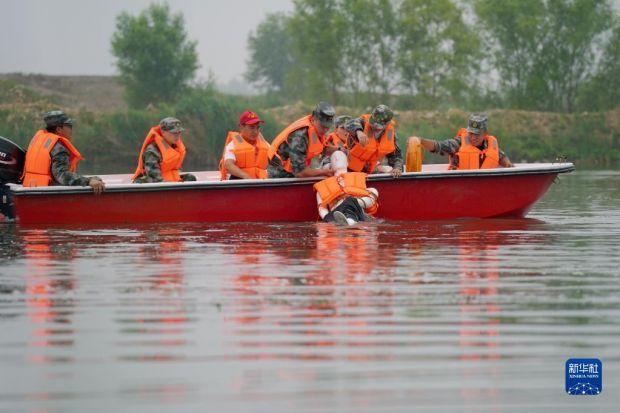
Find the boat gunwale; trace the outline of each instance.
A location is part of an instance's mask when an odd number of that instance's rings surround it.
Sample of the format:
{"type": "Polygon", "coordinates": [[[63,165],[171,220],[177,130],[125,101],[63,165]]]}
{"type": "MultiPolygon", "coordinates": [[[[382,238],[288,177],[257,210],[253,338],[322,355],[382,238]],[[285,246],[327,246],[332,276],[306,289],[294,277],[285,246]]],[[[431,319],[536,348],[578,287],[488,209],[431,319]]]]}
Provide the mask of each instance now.
{"type": "MultiPolygon", "coordinates": [[[[312,177],[310,178],[289,178],[213,181],[178,182],[172,183],[167,182],[138,184],[131,183],[117,184],[107,184],[104,193],[143,192],[162,192],[166,191],[237,188],[261,188],[306,185],[319,181],[322,177],[312,177]]],[[[527,163],[511,168],[505,168],[474,170],[452,170],[417,172],[404,172],[398,180],[437,179],[447,179],[468,177],[485,178],[489,177],[531,175],[572,172],[575,168],[573,163],[549,163],[531,164],[527,163]]],[[[83,194],[92,193],[92,189],[87,186],[82,187],[54,186],[27,188],[17,184],[7,184],[11,191],[12,195],[17,197],[24,196],[71,194],[83,194]]],[[[387,181],[397,179],[388,174],[375,174],[367,176],[369,182],[387,181]]]]}

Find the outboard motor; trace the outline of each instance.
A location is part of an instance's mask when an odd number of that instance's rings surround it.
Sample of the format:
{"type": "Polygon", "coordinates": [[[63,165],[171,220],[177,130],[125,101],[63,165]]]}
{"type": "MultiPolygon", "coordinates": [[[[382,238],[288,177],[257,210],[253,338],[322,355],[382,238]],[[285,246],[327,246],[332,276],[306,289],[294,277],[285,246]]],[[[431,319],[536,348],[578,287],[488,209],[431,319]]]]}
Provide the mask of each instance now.
{"type": "Polygon", "coordinates": [[[25,158],[25,151],[20,147],[11,141],[0,136],[0,213],[10,219],[14,218],[13,209],[13,204],[9,189],[5,184],[12,183],[19,183],[24,166],[25,158]]]}

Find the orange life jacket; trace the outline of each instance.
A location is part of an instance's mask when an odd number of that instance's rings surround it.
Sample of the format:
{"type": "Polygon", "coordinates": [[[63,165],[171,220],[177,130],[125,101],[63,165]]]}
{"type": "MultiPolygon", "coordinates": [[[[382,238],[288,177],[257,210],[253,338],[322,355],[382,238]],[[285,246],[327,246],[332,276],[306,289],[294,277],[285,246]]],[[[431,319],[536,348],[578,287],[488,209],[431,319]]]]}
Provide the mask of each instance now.
{"type": "Polygon", "coordinates": [[[332,133],[328,135],[325,139],[325,146],[329,146],[337,148],[341,147],[345,149],[349,148],[348,147],[348,143],[346,140],[342,140],[337,134],[336,132],[332,132],[332,133]]]}
{"type": "Polygon", "coordinates": [[[23,186],[28,187],[49,186],[53,179],[51,172],[51,151],[56,143],[60,143],[69,151],[70,161],[69,171],[76,172],[78,162],[83,159],[80,153],[67,138],[58,135],[44,130],[39,130],[32,139],[28,147],[26,154],[23,178],[23,186]]]}
{"type": "Polygon", "coordinates": [[[366,114],[361,116],[365,123],[364,132],[368,137],[368,143],[364,147],[357,141],[349,151],[349,163],[348,168],[354,171],[361,171],[365,167],[369,174],[374,170],[378,162],[385,156],[395,151],[395,121],[391,121],[387,126],[378,140],[373,136],[369,120],[371,115],[366,114]]]}
{"type": "Polygon", "coordinates": [[[314,189],[320,195],[322,202],[321,207],[329,207],[345,196],[360,197],[371,196],[371,193],[367,190],[366,183],[366,174],[359,172],[348,172],[336,177],[334,176],[324,179],[314,184],[314,189]]]}
{"type": "MultiPolygon", "coordinates": [[[[488,135],[485,136],[486,148],[481,150],[470,143],[467,130],[462,128],[457,132],[457,136],[461,141],[461,145],[459,150],[456,154],[458,161],[458,170],[484,169],[499,168],[499,148],[497,140],[494,136],[488,135]]],[[[452,160],[451,158],[450,164],[450,168],[454,169],[452,160]]]]}
{"type": "Polygon", "coordinates": [[[287,141],[290,135],[297,130],[308,127],[308,147],[306,157],[306,166],[309,166],[312,159],[317,155],[321,154],[324,148],[324,143],[312,123],[312,116],[308,115],[294,122],[288,126],[279,134],[275,138],[271,144],[268,155],[270,161],[275,156],[279,158],[282,163],[284,170],[290,173],[293,173],[292,167],[290,159],[285,160],[284,162],[278,153],[278,149],[283,142],[287,141]]]}
{"type": "Polygon", "coordinates": [[[174,148],[163,138],[161,128],[158,126],[151,128],[146,138],[143,143],[139,156],[137,169],[132,179],[135,179],[145,173],[143,159],[144,152],[148,145],[154,142],[161,153],[162,159],[160,163],[161,174],[164,181],[177,182],[181,182],[180,172],[186,153],[186,149],[181,139],[177,141],[174,148]]]}
{"type": "Polygon", "coordinates": [[[224,151],[219,166],[221,176],[221,180],[227,180],[228,171],[225,166],[224,154],[226,146],[232,141],[234,142],[233,152],[236,159],[234,164],[255,179],[267,179],[268,154],[270,146],[260,133],[255,145],[245,141],[238,132],[230,131],[227,136],[224,146],[224,151]]]}

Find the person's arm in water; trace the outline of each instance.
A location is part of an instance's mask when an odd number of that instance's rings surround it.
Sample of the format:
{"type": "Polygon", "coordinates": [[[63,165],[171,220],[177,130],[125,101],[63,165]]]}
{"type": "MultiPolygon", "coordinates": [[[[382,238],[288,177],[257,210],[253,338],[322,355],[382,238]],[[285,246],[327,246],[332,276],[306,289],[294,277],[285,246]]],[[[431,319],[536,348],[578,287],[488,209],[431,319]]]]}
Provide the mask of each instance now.
{"type": "Polygon", "coordinates": [[[70,156],[68,150],[61,144],[56,144],[50,153],[51,159],[51,171],[54,181],[63,186],[90,186],[95,194],[99,195],[104,191],[105,185],[101,179],[95,176],[91,177],[86,177],[71,171],[70,170],[70,156]]]}
{"type": "Polygon", "coordinates": [[[369,190],[369,195],[363,197],[357,198],[359,204],[366,212],[370,211],[374,208],[377,203],[378,199],[378,191],[374,188],[367,188],[368,192],[369,190]]]}
{"type": "Polygon", "coordinates": [[[323,206],[321,206],[322,202],[323,202],[321,196],[317,192],[316,197],[318,209],[318,212],[321,219],[324,219],[325,217],[329,212],[329,210],[323,206]]]}

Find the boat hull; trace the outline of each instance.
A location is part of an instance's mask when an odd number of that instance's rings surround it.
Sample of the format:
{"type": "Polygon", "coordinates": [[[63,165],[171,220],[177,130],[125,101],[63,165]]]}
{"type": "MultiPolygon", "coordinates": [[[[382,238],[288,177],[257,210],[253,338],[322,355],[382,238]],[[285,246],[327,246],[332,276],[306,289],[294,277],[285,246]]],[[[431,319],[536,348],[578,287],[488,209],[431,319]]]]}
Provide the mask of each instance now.
{"type": "MultiPolygon", "coordinates": [[[[262,181],[248,181],[169,183],[135,185],[129,184],[109,184],[104,195],[94,196],[88,188],[63,187],[25,188],[15,185],[11,186],[18,223],[25,225],[54,224],[125,224],[162,222],[290,222],[318,220],[315,196],[311,186],[317,179],[277,179],[262,181]]],[[[555,167],[526,167],[479,171],[450,171],[440,170],[405,174],[397,180],[386,174],[369,177],[368,186],[375,187],[380,193],[378,217],[391,220],[423,220],[468,218],[523,217],[540,197],[545,193],[559,173],[573,171],[573,164],[556,164],[555,167]]]]}

